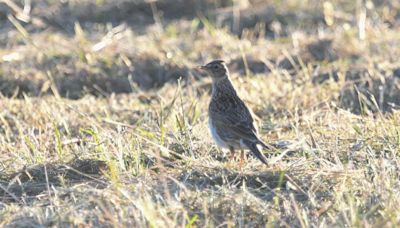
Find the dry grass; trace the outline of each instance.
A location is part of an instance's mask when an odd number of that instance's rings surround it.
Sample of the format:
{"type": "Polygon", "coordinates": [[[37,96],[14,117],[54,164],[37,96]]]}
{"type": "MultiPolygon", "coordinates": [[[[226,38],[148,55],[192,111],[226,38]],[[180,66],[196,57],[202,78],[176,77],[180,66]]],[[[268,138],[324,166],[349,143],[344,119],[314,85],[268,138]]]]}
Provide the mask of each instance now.
{"type": "Polygon", "coordinates": [[[191,5],[180,1],[148,3],[144,1],[67,1],[61,2],[40,0],[33,2],[31,14],[11,16],[12,9],[0,2],[0,226],[18,227],[35,226],[169,227],[240,226],[349,227],[372,226],[394,227],[400,224],[400,118],[398,109],[400,104],[400,5],[395,1],[369,1],[356,3],[338,0],[322,2],[313,0],[303,1],[191,1],[191,5]],[[209,98],[210,80],[193,67],[215,58],[222,58],[229,62],[233,80],[240,94],[258,116],[262,138],[278,148],[273,151],[264,151],[272,163],[268,168],[250,155],[246,164],[241,169],[238,162],[229,162],[225,154],[214,145],[208,133],[206,111],[209,98]]]}

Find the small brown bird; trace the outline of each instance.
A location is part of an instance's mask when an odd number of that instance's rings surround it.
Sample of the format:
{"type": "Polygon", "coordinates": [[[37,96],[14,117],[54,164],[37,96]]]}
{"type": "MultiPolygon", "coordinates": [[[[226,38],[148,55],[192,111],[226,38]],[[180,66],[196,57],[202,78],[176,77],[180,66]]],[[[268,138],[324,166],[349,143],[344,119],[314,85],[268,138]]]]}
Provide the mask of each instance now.
{"type": "Polygon", "coordinates": [[[240,149],[241,151],[241,164],[244,159],[244,149],[248,149],[262,162],[267,165],[267,158],[262,154],[257,146],[260,145],[265,148],[269,147],[262,141],[258,138],[256,127],[255,129],[253,118],[248,108],[238,95],[230,80],[227,67],[224,61],[220,60],[215,60],[205,65],[200,67],[200,69],[207,71],[212,79],[212,97],[209,106],[209,127],[213,138],[218,146],[223,148],[230,149],[232,159],[235,155],[235,150],[240,149]]]}

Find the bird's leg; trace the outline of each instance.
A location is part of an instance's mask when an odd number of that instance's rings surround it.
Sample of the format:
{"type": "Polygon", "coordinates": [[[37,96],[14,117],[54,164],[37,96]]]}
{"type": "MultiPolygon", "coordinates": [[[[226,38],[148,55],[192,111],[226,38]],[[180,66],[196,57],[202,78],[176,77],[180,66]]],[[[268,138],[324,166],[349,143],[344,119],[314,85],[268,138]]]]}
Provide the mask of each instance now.
{"type": "Polygon", "coordinates": [[[230,153],[231,153],[230,157],[230,161],[234,160],[235,158],[235,152],[233,147],[229,147],[230,153]]]}
{"type": "Polygon", "coordinates": [[[240,158],[240,166],[244,166],[243,165],[246,159],[243,148],[241,151],[240,158]]]}

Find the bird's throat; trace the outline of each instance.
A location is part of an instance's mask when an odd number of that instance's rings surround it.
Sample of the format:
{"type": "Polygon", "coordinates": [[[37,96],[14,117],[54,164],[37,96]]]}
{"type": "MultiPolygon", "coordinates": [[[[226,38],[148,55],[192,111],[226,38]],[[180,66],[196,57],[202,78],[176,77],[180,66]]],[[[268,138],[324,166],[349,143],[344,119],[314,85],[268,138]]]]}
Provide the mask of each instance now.
{"type": "Polygon", "coordinates": [[[212,91],[212,95],[213,97],[227,95],[236,95],[236,92],[234,87],[231,81],[228,76],[215,80],[213,80],[212,91]]]}

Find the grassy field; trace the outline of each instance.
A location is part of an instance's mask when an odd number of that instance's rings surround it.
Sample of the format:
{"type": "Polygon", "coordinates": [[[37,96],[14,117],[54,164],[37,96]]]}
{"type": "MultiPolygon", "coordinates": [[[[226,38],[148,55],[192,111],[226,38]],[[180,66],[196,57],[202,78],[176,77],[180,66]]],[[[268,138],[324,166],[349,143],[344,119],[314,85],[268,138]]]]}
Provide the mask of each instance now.
{"type": "Polygon", "coordinates": [[[175,0],[163,1],[127,0],[67,1],[36,0],[25,6],[28,1],[4,1],[0,2],[0,227],[217,227],[394,227],[400,225],[400,6],[399,1],[291,0],[216,0],[175,0]],[[214,59],[223,59],[228,62],[233,82],[241,96],[252,109],[257,117],[261,138],[277,148],[264,152],[271,164],[267,167],[250,154],[242,168],[237,161],[229,161],[229,155],[217,148],[209,135],[207,110],[210,97],[211,80],[195,67],[214,59]]]}

